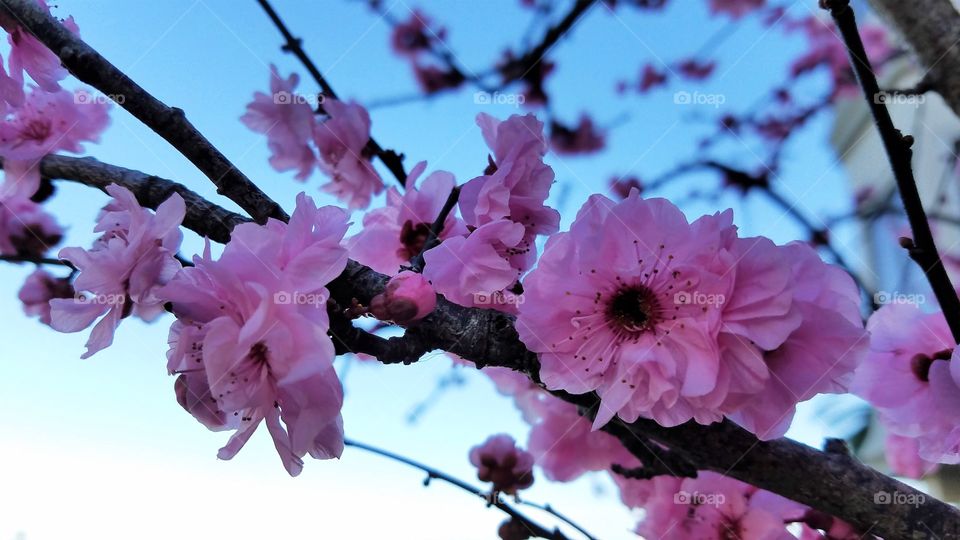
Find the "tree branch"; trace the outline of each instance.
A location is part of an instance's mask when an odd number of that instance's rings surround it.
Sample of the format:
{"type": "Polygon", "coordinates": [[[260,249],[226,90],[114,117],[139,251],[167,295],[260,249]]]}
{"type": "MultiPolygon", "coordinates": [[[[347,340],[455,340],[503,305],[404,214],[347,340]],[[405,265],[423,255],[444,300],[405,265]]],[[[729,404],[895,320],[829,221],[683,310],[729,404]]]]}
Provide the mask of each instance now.
{"type": "Polygon", "coordinates": [[[263,223],[270,217],[284,220],[287,216],[282,208],[255,185],[218,150],[187,120],[183,110],[167,106],[149,93],[50,15],[34,0],[0,0],[0,7],[60,58],[64,66],[77,78],[101,91],[162,137],[188,159],[216,185],[218,193],[231,199],[257,221],[263,223]]]}
{"type": "MultiPolygon", "coordinates": [[[[787,439],[763,442],[730,421],[704,426],[692,423],[666,429],[653,421],[642,419],[629,424],[616,420],[610,428],[627,449],[636,448],[636,440],[652,440],[665,446],[674,454],[701,470],[712,470],[773,492],[849,522],[856,527],[889,539],[938,537],[943,540],[960,540],[960,511],[880,473],[843,454],[822,452],[787,439]],[[878,496],[883,493],[902,495],[885,504],[878,496]],[[903,501],[923,501],[917,505],[903,501]]],[[[515,318],[502,312],[456,305],[441,298],[433,313],[408,329],[402,337],[382,338],[353,327],[349,321],[331,322],[331,330],[339,352],[350,351],[374,355],[386,363],[412,363],[431,350],[444,349],[474,362],[478,367],[493,366],[507,367],[523,373],[539,384],[539,364],[536,354],[527,350],[514,328],[515,318]]],[[[365,303],[384,290],[388,277],[350,260],[344,272],[329,285],[332,297],[340,306],[349,306],[354,298],[365,303]]],[[[212,203],[197,204],[197,195],[184,188],[189,227],[200,235],[210,236],[208,227],[221,231],[224,222],[210,218],[212,203]]],[[[139,172],[122,179],[144,206],[155,208],[161,201],[154,198],[157,190],[138,188],[137,183],[161,184],[169,182],[139,172]]],[[[75,181],[96,186],[108,172],[94,173],[94,169],[113,167],[93,160],[56,156],[60,159],[81,161],[89,166],[69,170],[89,176],[75,181]]],[[[588,411],[595,409],[599,401],[595,394],[573,395],[561,391],[553,394],[588,411]]],[[[225,222],[237,224],[247,220],[235,214],[225,222]]],[[[231,216],[230,212],[220,209],[220,215],[231,216]]]]}
{"type": "MultiPolygon", "coordinates": [[[[431,479],[438,479],[446,482],[485,500],[489,504],[499,509],[521,524],[533,537],[551,540],[570,540],[559,529],[549,530],[530,519],[508,504],[502,501],[498,494],[488,494],[465,482],[433,468],[413,460],[385,450],[352,440],[346,438],[344,442],[345,446],[361,449],[413,467],[428,474],[425,486],[431,479]]],[[[569,520],[552,511],[548,511],[569,524],[569,520]]],[[[594,538],[577,526],[572,525],[589,538],[594,538]]]]}
{"type": "MultiPolygon", "coordinates": [[[[285,52],[292,54],[300,61],[320,87],[323,93],[333,99],[338,99],[337,94],[322,74],[319,69],[302,47],[302,40],[294,36],[268,0],[256,0],[285,39],[285,44],[280,48],[285,52]]],[[[403,155],[391,150],[385,150],[375,139],[371,137],[366,148],[373,154],[377,156],[398,181],[401,186],[406,186],[407,175],[403,165],[403,155]]]]}
{"type": "Polygon", "coordinates": [[[960,300],[941,260],[922,203],[912,168],[912,136],[904,136],[895,126],[883,100],[877,99],[881,91],[858,31],[854,13],[847,0],[821,0],[821,5],[829,10],[840,32],[850,56],[853,68],[867,101],[887,154],[914,238],[904,243],[910,256],[923,270],[937,299],[955,341],[960,343],[960,300]]]}

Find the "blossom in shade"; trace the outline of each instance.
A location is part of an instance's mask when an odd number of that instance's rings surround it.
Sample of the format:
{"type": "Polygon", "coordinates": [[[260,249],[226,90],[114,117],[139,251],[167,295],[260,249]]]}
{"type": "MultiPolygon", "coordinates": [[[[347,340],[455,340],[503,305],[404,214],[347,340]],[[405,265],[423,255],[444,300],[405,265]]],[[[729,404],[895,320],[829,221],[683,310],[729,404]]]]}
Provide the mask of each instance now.
{"type": "Polygon", "coordinates": [[[725,14],[734,19],[738,19],[751,12],[763,8],[767,0],[710,0],[709,7],[712,14],[725,14]]]}
{"type": "Polygon", "coordinates": [[[333,194],[348,205],[350,209],[364,208],[369,205],[372,196],[380,193],[384,187],[381,179],[371,164],[366,149],[370,139],[371,120],[365,108],[353,102],[347,103],[332,99],[326,99],[323,104],[327,119],[315,125],[313,136],[319,152],[319,168],[332,180],[322,187],[323,191],[333,194]]]}
{"type": "Polygon", "coordinates": [[[588,154],[601,150],[605,145],[605,134],[597,128],[590,117],[583,114],[575,127],[570,127],[557,122],[552,122],[550,129],[550,145],[558,154],[588,154]]]}
{"type": "Polygon", "coordinates": [[[658,87],[665,85],[668,79],[666,73],[650,64],[646,64],[641,71],[638,84],[637,82],[637,90],[642,94],[646,93],[658,87]]]}
{"type": "Polygon", "coordinates": [[[242,448],[261,422],[265,423],[286,470],[292,475],[300,474],[305,454],[321,460],[339,456],[343,450],[342,387],[333,367],[334,347],[327,333],[329,327],[326,306],[329,293],[325,286],[344,269],[348,257],[340,242],[348,226],[346,212],[334,207],[317,208],[311,199],[301,193],[289,224],[271,219],[265,225],[245,224],[236,227],[220,258],[214,261],[208,248],[162,289],[161,296],[170,303],[177,318],[169,333],[168,370],[179,376],[175,386],[178,402],[208,429],[236,431],[217,456],[229,460],[242,448]]]}
{"type": "MultiPolygon", "coordinates": [[[[438,217],[455,184],[453,175],[444,171],[437,171],[429,174],[418,187],[417,182],[426,167],[426,162],[420,162],[409,172],[406,190],[402,193],[393,187],[387,189],[386,206],[368,212],[364,215],[362,231],[348,239],[347,246],[353,258],[379,272],[390,275],[395,274],[421,252],[428,238],[431,225],[438,217]]],[[[462,221],[450,212],[437,236],[442,241],[453,236],[465,235],[468,231],[462,221]]]]}
{"type": "Polygon", "coordinates": [[[297,180],[305,180],[311,173],[316,163],[316,157],[309,144],[313,133],[314,119],[313,108],[295,93],[300,77],[296,74],[292,74],[286,79],[280,77],[275,65],[270,65],[270,94],[255,92],[253,101],[248,104],[246,112],[240,119],[249,129],[266,135],[268,146],[271,152],[269,163],[277,171],[297,170],[297,180]]]}
{"type": "Polygon", "coordinates": [[[436,293],[431,285],[422,274],[410,271],[403,271],[390,279],[383,293],[377,295],[370,301],[370,312],[380,320],[393,321],[399,324],[409,324],[425,317],[432,312],[436,305],[436,293]]]}
{"type": "Polygon", "coordinates": [[[446,28],[431,29],[430,18],[418,9],[412,9],[408,20],[394,24],[390,39],[391,47],[395,53],[404,56],[415,56],[429,49],[437,42],[442,42],[446,35],[446,28]]]}
{"type": "Polygon", "coordinates": [[[688,79],[693,80],[703,80],[709,77],[714,71],[716,67],[716,62],[712,61],[700,61],[692,58],[682,61],[676,66],[679,73],[688,79]]]}
{"type": "MultiPolygon", "coordinates": [[[[44,256],[49,249],[59,243],[63,236],[63,231],[52,215],[45,211],[42,206],[34,202],[20,191],[12,191],[6,195],[0,195],[0,254],[35,257],[44,256]]],[[[11,187],[12,180],[9,179],[0,186],[0,192],[6,187],[11,187]]],[[[29,186],[25,182],[21,187],[29,186]]]]}
{"type": "Polygon", "coordinates": [[[851,391],[867,400],[878,410],[890,433],[916,439],[919,457],[932,463],[960,463],[960,388],[950,374],[955,362],[955,343],[942,313],[923,313],[916,304],[892,303],[883,306],[870,317],[867,326],[871,336],[868,354],[857,369],[851,391]]]}
{"type": "Polygon", "coordinates": [[[73,287],[68,278],[59,278],[39,268],[28,276],[18,294],[18,298],[22,302],[24,313],[31,317],[38,317],[41,323],[49,325],[51,322],[51,310],[49,302],[55,298],[73,298],[75,293],[73,287]]]}
{"type": "Polygon", "coordinates": [[[611,192],[616,195],[618,199],[624,199],[629,196],[629,195],[632,190],[636,190],[641,194],[643,191],[643,184],[639,177],[635,176],[612,177],[609,184],[611,192]]]}
{"type": "Polygon", "coordinates": [[[413,66],[415,78],[424,93],[429,94],[433,94],[445,90],[456,88],[462,85],[466,80],[462,72],[455,68],[438,67],[434,65],[426,65],[419,63],[414,63],[413,66]]]}
{"type": "Polygon", "coordinates": [[[636,532],[645,538],[655,538],[663,540],[716,539],[735,538],[741,540],[782,540],[793,537],[787,532],[786,523],[800,517],[802,507],[734,479],[707,471],[700,471],[697,478],[688,478],[677,484],[668,480],[655,483],[652,490],[646,495],[644,520],[640,522],[636,532]]]}
{"type": "Polygon", "coordinates": [[[484,482],[491,482],[495,491],[511,494],[515,494],[520,490],[530,487],[534,483],[533,469],[534,459],[531,454],[516,446],[514,439],[507,434],[493,435],[480,445],[473,447],[469,453],[470,462],[478,468],[477,478],[484,482]]]}
{"type": "Polygon", "coordinates": [[[51,327],[62,332],[76,332],[86,328],[99,318],[88,339],[86,352],[80,358],[86,358],[111,345],[115,331],[122,319],[134,313],[145,320],[151,320],[163,312],[163,301],[157,295],[158,288],[168,282],[181,267],[175,257],[182,238],[179,227],[185,214],[185,203],[178,193],[173,194],[153,212],[140,206],[133,194],[123,187],[111,183],[106,189],[113,199],[101,212],[94,231],[101,234],[90,249],[68,247],[60,250],[59,257],[68,261],[80,272],[73,284],[78,293],[76,298],[51,300],[51,327]]]}
{"type": "Polygon", "coordinates": [[[924,460],[919,454],[919,447],[916,439],[892,433],[887,433],[884,444],[886,461],[892,473],[901,476],[914,479],[918,479],[937,470],[940,465],[924,460]]]}

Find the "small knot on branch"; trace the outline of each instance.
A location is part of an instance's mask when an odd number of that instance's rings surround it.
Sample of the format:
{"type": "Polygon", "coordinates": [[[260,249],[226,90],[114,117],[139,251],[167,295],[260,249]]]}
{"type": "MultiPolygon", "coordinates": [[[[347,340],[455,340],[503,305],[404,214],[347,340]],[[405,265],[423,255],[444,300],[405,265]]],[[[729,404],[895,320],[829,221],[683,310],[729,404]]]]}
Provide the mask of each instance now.
{"type": "Polygon", "coordinates": [[[845,457],[851,457],[852,453],[848,444],[845,440],[837,438],[829,438],[825,440],[824,451],[830,454],[841,455],[845,457]]]}

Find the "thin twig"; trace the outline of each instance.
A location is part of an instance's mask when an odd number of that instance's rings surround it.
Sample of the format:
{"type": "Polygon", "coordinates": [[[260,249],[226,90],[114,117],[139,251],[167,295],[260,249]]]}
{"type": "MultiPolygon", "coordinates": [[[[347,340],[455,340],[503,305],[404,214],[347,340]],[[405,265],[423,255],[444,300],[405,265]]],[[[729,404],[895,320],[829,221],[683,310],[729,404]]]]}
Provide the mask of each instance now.
{"type": "Polygon", "coordinates": [[[30,256],[26,255],[0,255],[0,261],[19,264],[22,263],[27,263],[39,265],[54,265],[75,269],[75,267],[68,261],[55,258],[30,256]]]}
{"type": "MultiPolygon", "coordinates": [[[[524,515],[510,505],[502,501],[497,493],[493,496],[463,481],[431,467],[389,451],[352,440],[347,438],[344,442],[345,446],[361,449],[404,464],[420,470],[428,475],[424,484],[428,484],[431,479],[437,479],[446,482],[485,500],[489,504],[496,507],[520,523],[535,537],[556,540],[570,540],[557,529],[550,531],[524,515]]],[[[592,536],[586,535],[592,540],[592,536]]],[[[578,530],[583,531],[578,526],[578,530]]]]}
{"type": "Polygon", "coordinates": [[[455,186],[451,191],[446,200],[437,217],[431,225],[429,229],[428,236],[420,252],[414,258],[411,262],[411,267],[417,271],[422,271],[424,264],[424,253],[431,249],[440,243],[440,235],[444,227],[445,221],[458,202],[461,189],[461,186],[455,186]]]}
{"type": "MultiPolygon", "coordinates": [[[[294,36],[268,0],[256,0],[282,35],[286,42],[282,47],[283,51],[292,54],[300,61],[320,87],[325,95],[333,99],[338,99],[337,94],[316,65],[302,47],[302,39],[294,36]]],[[[406,185],[407,176],[403,164],[403,155],[391,150],[386,150],[371,136],[366,149],[372,154],[377,156],[402,186],[406,185]]]]}
{"type": "Polygon", "coordinates": [[[839,30],[849,53],[853,68],[865,96],[886,151],[913,234],[913,239],[904,239],[903,244],[910,256],[922,268],[935,295],[955,341],[960,343],[960,301],[938,253],[933,235],[923,207],[916,181],[912,169],[912,136],[905,136],[896,128],[881,96],[881,91],[858,31],[854,13],[849,4],[849,0],[821,0],[821,6],[829,10],[839,30]]]}

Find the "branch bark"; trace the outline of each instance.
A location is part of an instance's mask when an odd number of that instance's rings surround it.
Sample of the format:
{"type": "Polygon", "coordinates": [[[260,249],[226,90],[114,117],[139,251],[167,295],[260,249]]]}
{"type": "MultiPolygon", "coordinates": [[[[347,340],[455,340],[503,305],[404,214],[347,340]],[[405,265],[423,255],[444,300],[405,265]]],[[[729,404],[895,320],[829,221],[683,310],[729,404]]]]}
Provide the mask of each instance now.
{"type": "MultiPolygon", "coordinates": [[[[666,429],[650,419],[630,423],[618,421],[606,428],[641,459],[645,459],[635,441],[652,440],[667,446],[672,453],[700,469],[719,472],[838,517],[865,531],[890,539],[937,538],[944,540],[960,540],[960,511],[868,467],[846,454],[823,452],[787,439],[763,442],[728,420],[707,427],[692,423],[666,429]],[[887,505],[881,494],[896,495],[887,505]]],[[[407,330],[402,337],[382,338],[356,328],[348,321],[332,319],[331,331],[339,349],[370,354],[385,363],[413,363],[430,350],[446,350],[474,362],[478,367],[493,366],[512,368],[539,383],[539,359],[520,342],[512,316],[498,311],[459,306],[440,298],[435,312],[407,330]]],[[[224,210],[172,181],[98,162],[94,159],[49,156],[40,164],[45,175],[102,188],[105,179],[113,178],[136,194],[142,205],[153,209],[163,201],[161,195],[176,190],[187,202],[186,226],[198,234],[222,240],[222,228],[247,221],[243,216],[224,210]]],[[[384,290],[388,277],[351,260],[344,272],[329,285],[332,298],[341,306],[350,306],[353,299],[365,303],[384,290]]],[[[555,391],[557,396],[586,410],[595,410],[599,400],[595,394],[574,395],[555,391]]]]}
{"type": "Polygon", "coordinates": [[[945,100],[957,115],[960,116],[960,30],[960,14],[950,0],[870,0],[871,4],[887,22],[897,29],[914,52],[927,74],[923,77],[945,100]]]}
{"type": "Polygon", "coordinates": [[[286,220],[287,216],[280,206],[259,189],[197,130],[187,119],[183,110],[168,106],[156,98],[66,28],[34,0],[0,0],[0,6],[15,20],[58,56],[65,67],[77,78],[101,91],[162,137],[188,159],[216,185],[218,193],[231,199],[257,221],[263,224],[269,217],[286,220]]]}

